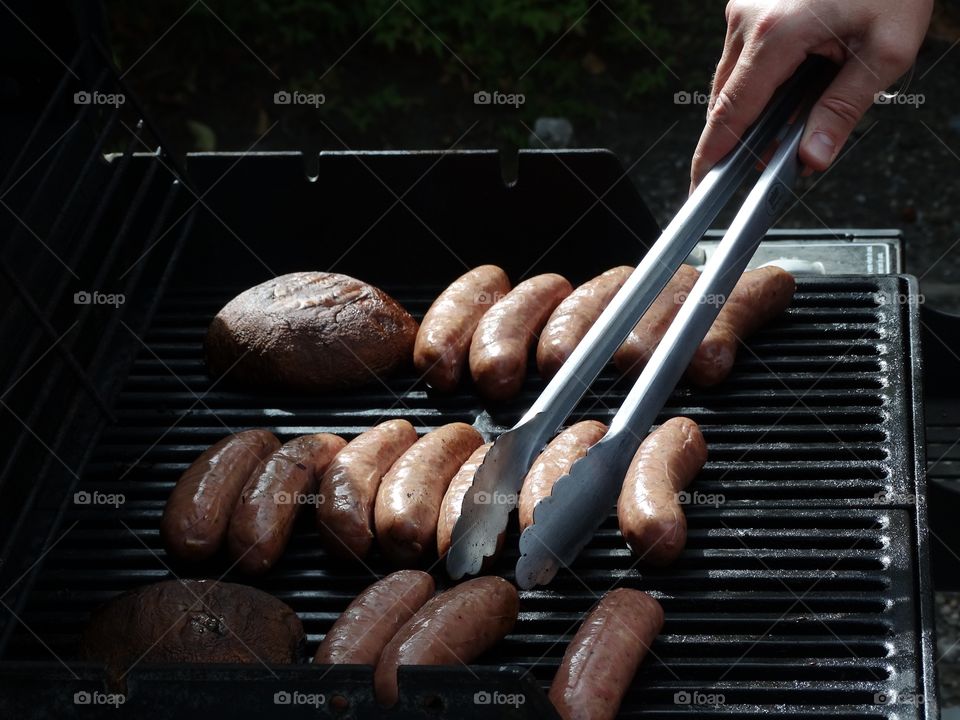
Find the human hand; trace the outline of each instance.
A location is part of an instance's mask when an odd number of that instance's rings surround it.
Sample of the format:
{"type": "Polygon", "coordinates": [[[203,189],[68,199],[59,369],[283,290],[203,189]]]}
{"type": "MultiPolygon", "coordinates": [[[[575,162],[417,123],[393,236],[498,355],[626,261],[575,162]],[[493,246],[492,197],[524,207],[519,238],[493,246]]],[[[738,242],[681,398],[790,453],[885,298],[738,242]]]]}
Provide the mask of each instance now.
{"type": "Polygon", "coordinates": [[[779,85],[789,78],[809,54],[822,55],[841,65],[839,73],[811,111],[800,146],[800,160],[809,170],[824,171],[835,158],[854,127],[873,102],[877,92],[885,90],[911,67],[929,24],[933,0],[731,0],[726,7],[727,31],[724,48],[713,82],[706,123],[691,165],[691,192],[707,172],[734,147],[743,133],[757,118],[779,85]]]}

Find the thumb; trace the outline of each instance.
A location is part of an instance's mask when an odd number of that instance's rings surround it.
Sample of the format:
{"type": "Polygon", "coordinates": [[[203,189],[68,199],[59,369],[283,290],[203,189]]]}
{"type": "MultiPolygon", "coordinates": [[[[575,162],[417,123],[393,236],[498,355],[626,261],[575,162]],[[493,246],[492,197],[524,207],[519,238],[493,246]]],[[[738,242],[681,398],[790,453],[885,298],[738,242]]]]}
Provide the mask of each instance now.
{"type": "Polygon", "coordinates": [[[816,171],[824,171],[835,158],[858,122],[874,102],[875,94],[886,86],[885,78],[877,74],[857,58],[852,56],[843,66],[811,111],[800,146],[800,160],[809,168],[816,171]]]}

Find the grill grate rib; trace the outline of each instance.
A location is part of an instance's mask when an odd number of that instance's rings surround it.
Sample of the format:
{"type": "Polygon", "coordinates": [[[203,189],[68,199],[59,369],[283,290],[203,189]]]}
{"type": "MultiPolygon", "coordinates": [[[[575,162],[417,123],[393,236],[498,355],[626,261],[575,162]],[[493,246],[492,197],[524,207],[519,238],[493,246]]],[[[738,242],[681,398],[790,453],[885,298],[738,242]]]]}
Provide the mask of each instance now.
{"type": "MultiPolygon", "coordinates": [[[[914,569],[911,507],[901,499],[915,491],[905,449],[895,441],[908,408],[905,385],[891,382],[892,367],[904,360],[889,343],[902,319],[899,312],[876,302],[876,293],[896,277],[870,283],[835,280],[801,281],[796,301],[784,320],[755,337],[727,385],[704,393],[680,387],[662,416],[685,413],[703,424],[711,459],[691,490],[723,496],[721,504],[688,507],[689,548],[672,568],[652,570],[636,567],[611,517],[572,568],[548,588],[522,593],[521,618],[514,633],[481,660],[525,668],[545,688],[579,619],[601,593],[615,585],[645,589],[661,600],[669,620],[623,705],[623,716],[678,718],[704,711],[754,718],[776,707],[778,716],[808,717],[849,708],[850,717],[888,716],[889,707],[874,704],[874,694],[917,687],[918,619],[912,601],[914,569]],[[723,693],[724,704],[713,709],[674,702],[680,692],[723,693]]],[[[317,398],[277,394],[258,397],[218,387],[210,393],[199,347],[211,315],[241,288],[216,288],[199,293],[170,291],[163,300],[116,404],[119,422],[107,431],[92,456],[79,489],[126,496],[120,508],[70,506],[63,523],[78,523],[69,540],[50,551],[25,607],[24,620],[50,648],[68,660],[76,657],[77,634],[91,609],[120,591],[169,577],[157,527],[165,500],[178,475],[204,448],[228,432],[252,426],[267,426],[283,438],[324,430],[351,437],[385,417],[408,417],[423,432],[453,420],[473,422],[482,410],[468,391],[451,398],[434,398],[407,376],[356,393],[317,398]]],[[[351,598],[373,580],[365,569],[331,562],[320,549],[309,518],[304,518],[280,566],[256,584],[291,605],[305,622],[310,653],[351,598]]],[[[627,390],[627,383],[606,375],[594,390],[610,393],[602,402],[588,396],[578,414],[607,421],[627,390]]],[[[17,632],[12,638],[3,660],[44,660],[50,656],[28,632],[17,632]]],[[[496,413],[496,420],[509,424],[542,386],[532,374],[519,401],[496,413]]],[[[416,315],[425,311],[430,294],[391,289],[416,315]]],[[[509,573],[516,559],[515,528],[498,569],[509,573]]],[[[219,576],[225,565],[219,560],[199,572],[175,567],[182,576],[219,576]]],[[[379,574],[388,570],[375,555],[369,565],[379,574]]],[[[924,709],[895,707],[901,718],[924,709]]]]}

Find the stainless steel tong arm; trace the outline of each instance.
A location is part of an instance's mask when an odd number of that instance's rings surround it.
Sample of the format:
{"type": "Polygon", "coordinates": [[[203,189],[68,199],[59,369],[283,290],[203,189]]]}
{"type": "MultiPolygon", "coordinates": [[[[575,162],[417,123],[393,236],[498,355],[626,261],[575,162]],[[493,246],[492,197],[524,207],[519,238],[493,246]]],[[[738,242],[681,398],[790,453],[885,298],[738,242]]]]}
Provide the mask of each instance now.
{"type": "Polygon", "coordinates": [[[570,565],[608,515],[620,492],[624,476],[634,455],[721,309],[722,303],[730,295],[767,230],[783,209],[799,171],[798,151],[804,123],[798,121],[791,126],[769,164],[752,190],[666,333],[612,421],[607,434],[554,485],[551,495],[540,502],[534,510],[534,522],[520,537],[520,557],[516,569],[517,584],[523,589],[550,582],[560,567],[570,565]]]}
{"type": "Polygon", "coordinates": [[[809,62],[779,89],[761,117],[747,132],[734,150],[705,177],[571,355],[531,407],[513,428],[499,436],[485,458],[463,500],[460,517],[453,530],[451,547],[447,559],[448,574],[455,579],[480,572],[484,559],[493,555],[513,509],[524,477],[537,455],[561,426],[613,354],[667,283],[756,163],[758,158],[801,105],[806,87],[820,70],[809,62]],[[507,502],[477,502],[491,497],[506,498],[507,502]]]}

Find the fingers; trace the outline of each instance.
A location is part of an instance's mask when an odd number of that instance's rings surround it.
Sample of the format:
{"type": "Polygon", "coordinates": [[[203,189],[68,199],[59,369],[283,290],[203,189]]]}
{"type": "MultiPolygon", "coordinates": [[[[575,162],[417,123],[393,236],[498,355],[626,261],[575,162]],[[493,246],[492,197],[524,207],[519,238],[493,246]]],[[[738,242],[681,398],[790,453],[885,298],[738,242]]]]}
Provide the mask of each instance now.
{"type": "Polygon", "coordinates": [[[743,48],[743,37],[738,27],[728,26],[727,33],[722,54],[714,75],[708,107],[708,113],[712,110],[718,92],[724,87],[739,59],[743,48]]]}
{"type": "Polygon", "coordinates": [[[734,148],[742,134],[758,117],[779,85],[789,78],[806,57],[798,43],[786,41],[779,47],[767,39],[762,42],[745,45],[729,77],[713,99],[705,127],[693,157],[691,172],[692,187],[696,186],[713,166],[734,148]]]}
{"type": "Polygon", "coordinates": [[[871,53],[862,57],[852,56],[848,58],[834,80],[811,111],[800,146],[800,159],[807,168],[816,171],[824,171],[834,160],[858,122],[873,103],[876,93],[889,87],[906,69],[910,61],[890,54],[871,53]]]}

